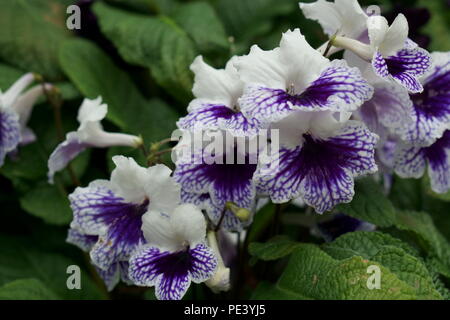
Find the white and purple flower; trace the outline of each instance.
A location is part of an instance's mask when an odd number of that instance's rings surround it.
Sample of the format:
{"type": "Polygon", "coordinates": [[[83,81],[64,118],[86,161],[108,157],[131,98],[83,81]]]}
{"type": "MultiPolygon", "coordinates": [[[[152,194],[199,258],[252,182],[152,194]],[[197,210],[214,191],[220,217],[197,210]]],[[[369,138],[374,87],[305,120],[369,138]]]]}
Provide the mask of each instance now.
{"type": "MultiPolygon", "coordinates": [[[[121,261],[114,263],[106,270],[94,266],[99,275],[103,280],[108,291],[112,291],[117,284],[121,281],[127,284],[132,284],[128,277],[128,270],[129,266],[128,261],[121,261]]],[[[67,242],[76,246],[85,252],[90,252],[94,246],[98,241],[98,236],[94,235],[90,235],[84,234],[76,229],[70,228],[68,232],[68,235],[66,240],[67,242]]]]}
{"type": "MultiPolygon", "coordinates": [[[[371,174],[377,171],[374,155],[378,137],[367,129],[365,125],[356,121],[338,121],[332,113],[316,113],[315,118],[311,119],[309,127],[300,128],[296,134],[298,140],[295,146],[290,139],[290,144],[281,148],[279,153],[272,157],[270,162],[266,164],[260,164],[255,174],[255,179],[258,189],[269,195],[273,203],[283,203],[300,197],[306,204],[312,206],[318,213],[322,213],[333,208],[337,204],[350,202],[354,194],[354,178],[362,175],[371,174]]],[[[300,122],[305,113],[300,113],[289,117],[298,117],[300,122]]],[[[283,145],[282,135],[283,126],[280,126],[280,140],[283,145]]],[[[294,119],[291,123],[297,123],[294,119]]]]}
{"type": "MultiPolygon", "coordinates": [[[[173,177],[182,187],[182,201],[185,203],[191,203],[196,205],[205,210],[213,223],[217,224],[219,220],[227,202],[234,202],[238,207],[253,211],[256,201],[256,189],[253,178],[257,165],[256,156],[246,150],[242,150],[233,143],[228,145],[222,150],[216,150],[217,153],[210,155],[203,146],[194,150],[191,156],[180,157],[176,163],[176,167],[173,177]],[[243,161],[237,161],[239,157],[243,161]]],[[[244,222],[239,219],[232,211],[226,210],[222,225],[226,229],[232,231],[240,231],[244,227],[251,223],[251,219],[244,222]]]]}
{"type": "Polygon", "coordinates": [[[216,272],[218,261],[212,249],[208,247],[206,240],[206,221],[201,211],[192,204],[182,204],[169,214],[158,211],[149,211],[143,218],[143,231],[147,244],[138,249],[130,258],[129,277],[136,285],[151,287],[155,285],[155,296],[161,300],[180,300],[187,291],[191,283],[201,283],[211,278],[216,272]]]}
{"type": "MultiPolygon", "coordinates": [[[[32,109],[37,100],[44,93],[44,86],[38,85],[28,90],[24,93],[25,89],[31,85],[35,81],[35,77],[31,72],[19,78],[5,93],[0,92],[0,166],[2,166],[6,155],[11,152],[17,149],[18,145],[25,145],[35,141],[36,137],[31,129],[26,126],[31,115],[32,109]]],[[[50,84],[45,84],[45,88],[51,89],[50,84]]]]}
{"type": "MultiPolygon", "coordinates": [[[[366,15],[357,1],[336,1],[332,3],[321,0],[311,4],[299,4],[306,17],[318,21],[329,36],[334,36],[330,42],[335,47],[344,49],[355,54],[346,54],[345,58],[351,65],[359,67],[366,77],[371,78],[372,74],[387,81],[398,83],[412,93],[417,93],[423,90],[419,78],[426,73],[431,64],[430,54],[408,38],[409,26],[404,14],[399,14],[390,27],[384,17],[377,15],[366,15]],[[372,66],[368,69],[368,63],[372,66]]],[[[338,52],[335,48],[330,53],[338,52]]]]}
{"type": "Polygon", "coordinates": [[[237,57],[233,57],[227,64],[225,69],[215,69],[204,62],[202,56],[198,56],[191,65],[191,69],[195,74],[195,80],[193,88],[193,93],[196,98],[188,105],[188,115],[182,118],[177,122],[177,126],[181,129],[192,130],[227,130],[232,134],[238,136],[252,136],[258,133],[259,123],[256,119],[247,117],[241,112],[241,108],[238,100],[242,95],[244,84],[240,79],[239,75],[234,65],[237,57]]]}
{"type": "Polygon", "coordinates": [[[373,89],[362,77],[359,69],[348,67],[345,61],[341,60],[330,61],[309,45],[299,30],[299,28],[283,34],[279,47],[269,51],[264,51],[256,46],[252,47],[249,55],[239,58],[236,64],[242,79],[246,84],[243,96],[239,99],[242,110],[248,117],[255,118],[262,123],[268,123],[280,120],[292,113],[297,111],[314,112],[324,111],[351,112],[357,109],[365,101],[371,98],[373,89]]]}
{"type": "Polygon", "coordinates": [[[84,234],[98,237],[97,241],[90,252],[91,259],[96,266],[106,271],[116,262],[126,261],[137,247],[145,243],[144,237],[141,230],[142,222],[142,217],[147,211],[154,210],[164,212],[171,212],[180,201],[180,187],[171,178],[171,170],[162,164],[147,168],[140,167],[133,159],[120,156],[114,156],[113,161],[116,165],[110,180],[97,180],[90,183],[88,187],[78,187],[69,197],[74,216],[72,223],[73,228],[84,234]]]}
{"type": "Polygon", "coordinates": [[[142,139],[136,136],[122,133],[114,133],[104,132],[101,122],[105,117],[107,113],[107,105],[102,103],[101,97],[94,100],[85,99],[80,107],[77,118],[80,125],[77,131],[69,132],[66,136],[66,140],[57,146],[49,158],[48,163],[49,170],[48,175],[49,182],[52,183],[53,179],[55,173],[65,168],[69,162],[86,149],[92,147],[102,148],[116,146],[126,146],[135,148],[142,144],[142,139]]]}
{"type": "Polygon", "coordinates": [[[404,178],[421,178],[424,174],[427,167],[428,167],[428,175],[430,179],[432,190],[438,193],[445,193],[450,190],[450,130],[447,130],[442,137],[436,140],[432,145],[425,147],[404,144],[398,147],[394,167],[397,174],[404,178]]]}

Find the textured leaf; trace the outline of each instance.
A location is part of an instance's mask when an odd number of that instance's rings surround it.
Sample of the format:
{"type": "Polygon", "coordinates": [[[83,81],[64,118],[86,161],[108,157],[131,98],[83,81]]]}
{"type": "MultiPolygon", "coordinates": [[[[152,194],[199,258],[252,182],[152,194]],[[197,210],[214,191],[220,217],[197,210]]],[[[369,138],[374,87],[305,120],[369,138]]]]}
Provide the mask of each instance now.
{"type": "Polygon", "coordinates": [[[384,246],[395,246],[414,256],[418,256],[418,253],[408,245],[400,240],[382,232],[374,232],[358,231],[345,234],[341,236],[332,242],[327,243],[322,246],[323,250],[334,258],[341,259],[349,258],[355,255],[361,256],[366,259],[369,259],[376,255],[384,246]]]}
{"type": "Polygon", "coordinates": [[[292,253],[300,244],[297,242],[290,240],[284,236],[273,238],[265,243],[258,243],[256,242],[250,243],[248,250],[251,255],[261,260],[265,261],[276,260],[286,256],[292,253]]]}
{"type": "Polygon", "coordinates": [[[32,71],[42,74],[47,78],[54,80],[62,77],[62,73],[59,67],[58,60],[58,49],[61,44],[70,34],[65,24],[66,18],[66,7],[61,2],[53,0],[35,0],[31,1],[21,0],[16,0],[12,1],[0,1],[0,58],[5,61],[25,71],[32,71]]]}
{"type": "Polygon", "coordinates": [[[173,13],[172,18],[181,28],[187,32],[189,36],[193,39],[200,52],[204,53],[214,51],[229,51],[229,43],[222,24],[213,8],[207,2],[197,2],[186,4],[181,6],[173,13]]]}
{"type": "Polygon", "coordinates": [[[108,118],[123,130],[135,134],[142,134],[146,140],[154,141],[169,137],[175,125],[178,115],[163,102],[157,99],[147,100],[142,96],[126,73],[114,65],[111,59],[102,51],[90,42],[82,40],[70,40],[61,47],[60,58],[61,65],[68,76],[82,93],[87,97],[94,98],[101,96],[108,105],[108,118]]]}
{"type": "Polygon", "coordinates": [[[98,17],[102,31],[114,44],[123,58],[130,63],[150,68],[152,75],[160,86],[164,87],[168,93],[178,98],[182,101],[190,100],[191,95],[190,91],[192,87],[192,75],[189,68],[196,54],[195,45],[183,29],[178,26],[175,22],[166,16],[154,17],[130,13],[116,9],[102,3],[98,3],[93,6],[98,17]]]}
{"type": "Polygon", "coordinates": [[[355,218],[357,218],[371,223],[381,227],[387,227],[392,225],[395,221],[395,209],[391,202],[383,193],[379,185],[370,178],[366,178],[357,182],[355,188],[355,195],[351,203],[340,205],[335,209],[355,218]]]}
{"type": "Polygon", "coordinates": [[[6,284],[0,288],[0,300],[55,300],[60,299],[58,296],[45,286],[40,280],[32,278],[27,279],[22,279],[11,282],[6,284]]]}
{"type": "Polygon", "coordinates": [[[334,259],[316,246],[310,245],[304,245],[293,252],[289,263],[277,284],[277,288],[298,295],[299,299],[306,297],[313,299],[367,299],[371,300],[386,299],[392,300],[403,299],[421,299],[426,297],[420,296],[420,291],[399,278],[398,276],[379,263],[356,256],[341,260],[334,259]],[[371,290],[367,288],[367,281],[370,275],[367,272],[367,268],[372,265],[377,265],[381,271],[381,288],[371,290]]]}
{"type": "Polygon", "coordinates": [[[275,285],[268,282],[262,281],[258,286],[253,292],[251,299],[254,300],[308,300],[308,298],[288,291],[285,291],[275,285]]]}

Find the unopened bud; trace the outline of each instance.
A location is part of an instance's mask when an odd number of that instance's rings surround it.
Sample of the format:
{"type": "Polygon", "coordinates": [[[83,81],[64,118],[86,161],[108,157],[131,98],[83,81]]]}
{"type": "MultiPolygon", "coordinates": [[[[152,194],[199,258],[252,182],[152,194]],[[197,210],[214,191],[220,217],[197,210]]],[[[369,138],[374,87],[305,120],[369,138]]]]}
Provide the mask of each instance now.
{"type": "Polygon", "coordinates": [[[236,205],[234,202],[228,201],[225,205],[226,209],[230,211],[241,221],[248,221],[248,218],[249,220],[251,214],[250,210],[246,209],[247,208],[242,208],[236,205]]]}

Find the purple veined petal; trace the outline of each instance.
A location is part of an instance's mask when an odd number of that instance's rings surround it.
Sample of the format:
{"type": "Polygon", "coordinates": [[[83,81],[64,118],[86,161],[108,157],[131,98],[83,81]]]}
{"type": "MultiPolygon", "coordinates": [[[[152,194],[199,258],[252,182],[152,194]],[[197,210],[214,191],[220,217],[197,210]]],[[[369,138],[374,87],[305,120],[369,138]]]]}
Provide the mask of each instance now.
{"type": "Polygon", "coordinates": [[[243,97],[239,100],[245,115],[250,118],[255,118],[263,122],[273,122],[281,120],[293,111],[301,110],[304,111],[323,111],[327,110],[336,111],[354,111],[365,101],[371,98],[373,93],[373,89],[362,76],[360,72],[357,68],[349,68],[344,61],[333,61],[330,66],[325,69],[316,80],[311,83],[301,94],[292,94],[280,89],[273,89],[257,85],[248,85],[244,91],[243,97]]]}
{"type": "Polygon", "coordinates": [[[103,281],[106,287],[108,292],[111,292],[114,288],[119,282],[121,278],[120,271],[120,267],[118,263],[114,263],[106,270],[96,267],[95,268],[98,274],[103,281]]]}
{"type": "Polygon", "coordinates": [[[49,171],[48,172],[48,177],[49,183],[53,183],[53,178],[55,173],[65,168],[70,161],[71,161],[87,148],[89,145],[85,143],[79,141],[79,140],[75,133],[74,135],[68,134],[67,139],[56,147],[56,148],[49,157],[48,164],[49,171]]]}
{"type": "Polygon", "coordinates": [[[3,166],[5,156],[10,152],[16,149],[20,141],[20,127],[18,115],[15,113],[4,109],[0,109],[0,166],[3,166]]]}
{"type": "Polygon", "coordinates": [[[227,106],[209,103],[198,100],[194,100],[191,104],[195,105],[190,111],[188,115],[182,118],[177,122],[177,126],[181,129],[192,130],[220,129],[227,130],[234,136],[252,136],[256,135],[260,126],[259,122],[255,119],[250,119],[244,116],[242,112],[233,110],[227,106]]]}
{"type": "Polygon", "coordinates": [[[372,133],[363,125],[350,120],[335,136],[324,140],[316,139],[309,135],[304,135],[304,145],[294,148],[282,148],[278,156],[274,157],[269,165],[259,167],[255,179],[262,189],[267,190],[272,200],[277,203],[282,203],[301,196],[305,202],[315,208],[319,214],[329,210],[339,203],[348,202],[353,198],[354,190],[354,184],[353,177],[376,172],[377,168],[374,157],[374,151],[377,140],[377,136],[372,133]]]}
{"type": "Polygon", "coordinates": [[[419,79],[422,76],[428,71],[431,65],[431,56],[426,50],[419,48],[411,48],[405,47],[394,55],[386,58],[382,56],[380,52],[376,52],[372,61],[372,65],[376,74],[382,78],[388,80],[392,79],[399,84],[406,88],[410,93],[418,93],[423,91],[423,87],[419,79]]]}
{"type": "Polygon", "coordinates": [[[74,215],[73,225],[87,234],[98,235],[99,239],[91,251],[91,258],[96,265],[102,269],[107,270],[111,264],[117,261],[126,260],[137,246],[145,242],[141,229],[142,223],[142,217],[147,210],[149,202],[147,200],[140,204],[130,203],[125,202],[123,198],[116,196],[111,190],[107,189],[106,184],[94,183],[86,188],[78,188],[69,197],[74,215]]]}
{"type": "Polygon", "coordinates": [[[194,249],[190,249],[191,261],[192,259],[191,266],[189,273],[191,278],[194,283],[199,283],[203,282],[207,280],[213,276],[216,270],[218,263],[217,258],[212,250],[204,244],[200,243],[194,249]]]}
{"type": "Polygon", "coordinates": [[[432,145],[423,149],[424,156],[428,161],[429,166],[428,173],[430,178],[432,190],[438,193],[445,193],[450,190],[450,131],[446,131],[442,138],[439,139],[432,145]]]}
{"type": "Polygon", "coordinates": [[[436,60],[432,69],[423,81],[424,87],[424,91],[419,94],[410,95],[414,105],[414,123],[410,128],[406,140],[414,144],[426,146],[430,145],[435,141],[442,136],[445,130],[449,129],[450,115],[450,56],[443,54],[433,54],[436,60]]]}
{"type": "Polygon", "coordinates": [[[438,193],[446,193],[450,188],[450,131],[446,131],[443,136],[430,146],[426,147],[422,147],[403,145],[399,149],[396,155],[395,168],[395,172],[402,177],[407,178],[422,178],[428,163],[428,172],[431,182],[431,186],[434,191],[438,193]]]}
{"type": "Polygon", "coordinates": [[[98,240],[98,236],[96,235],[91,235],[85,234],[78,230],[74,228],[70,228],[67,237],[66,242],[74,245],[81,249],[81,250],[85,252],[89,252],[98,240]]]}
{"type": "Polygon", "coordinates": [[[165,251],[155,247],[145,246],[137,251],[130,259],[129,277],[136,285],[143,286],[156,286],[155,293],[158,300],[179,300],[183,297],[191,283],[191,279],[189,274],[189,270],[191,266],[191,257],[188,251],[173,252],[165,251]]]}

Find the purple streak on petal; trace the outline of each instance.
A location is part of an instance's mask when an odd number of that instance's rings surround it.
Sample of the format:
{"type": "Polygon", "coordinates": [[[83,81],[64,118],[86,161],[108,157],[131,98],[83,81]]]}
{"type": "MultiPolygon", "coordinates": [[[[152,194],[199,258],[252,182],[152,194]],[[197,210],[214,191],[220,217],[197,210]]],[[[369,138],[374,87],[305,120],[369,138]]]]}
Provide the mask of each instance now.
{"type": "Polygon", "coordinates": [[[72,194],[69,197],[74,215],[73,224],[80,229],[90,234],[98,234],[99,240],[91,251],[91,258],[96,265],[105,270],[108,269],[111,264],[120,260],[126,260],[134,249],[139,245],[145,242],[141,229],[142,222],[141,220],[142,216],[147,210],[149,202],[148,199],[141,204],[129,203],[125,202],[123,198],[115,196],[113,192],[104,188],[91,188],[79,188],[72,194]]]}
{"type": "Polygon", "coordinates": [[[79,142],[78,139],[69,139],[58,145],[56,149],[52,153],[49,158],[48,163],[49,172],[48,173],[48,178],[51,183],[55,173],[65,168],[70,161],[71,161],[88,147],[88,145],[84,143],[79,142]]]}
{"type": "Polygon", "coordinates": [[[20,126],[18,117],[16,113],[5,110],[0,110],[0,166],[3,166],[5,156],[10,152],[16,149],[20,141],[20,126]]]}
{"type": "Polygon", "coordinates": [[[278,121],[294,110],[315,111],[331,110],[334,111],[354,111],[365,101],[372,97],[373,89],[361,75],[358,69],[354,68],[350,68],[341,61],[337,61],[332,63],[330,67],[324,70],[318,78],[314,81],[300,94],[290,94],[284,90],[268,88],[256,85],[251,85],[247,86],[241,99],[240,102],[244,112],[248,117],[255,118],[262,122],[278,121]]]}
{"type": "Polygon", "coordinates": [[[445,130],[449,128],[450,114],[450,60],[446,64],[434,67],[431,73],[424,81],[424,91],[419,94],[415,94],[410,96],[413,102],[415,115],[414,124],[408,133],[408,140],[416,144],[425,145],[429,145],[442,136],[445,130]]]}
{"type": "Polygon", "coordinates": [[[428,161],[429,167],[429,174],[432,188],[435,192],[439,193],[443,193],[447,192],[450,188],[450,131],[446,131],[442,138],[439,139],[432,145],[423,149],[422,151],[425,157],[428,161]]]}
{"type": "Polygon", "coordinates": [[[304,145],[291,149],[282,148],[278,158],[279,168],[272,168],[266,171],[261,168],[257,172],[258,183],[269,192],[271,199],[275,202],[281,203],[301,196],[306,203],[314,207],[317,212],[321,213],[330,209],[339,203],[351,201],[353,194],[353,176],[376,172],[377,167],[374,158],[374,147],[378,138],[361,125],[352,124],[340,131],[337,136],[324,140],[316,139],[309,135],[304,135],[304,145]]]}
{"type": "Polygon", "coordinates": [[[66,241],[67,242],[76,246],[82,250],[86,252],[89,252],[98,240],[98,236],[96,235],[88,235],[81,232],[73,228],[69,228],[68,235],[66,241]]]}
{"type": "Polygon", "coordinates": [[[394,55],[386,58],[383,57],[380,52],[376,52],[372,62],[372,65],[377,75],[383,78],[388,79],[392,78],[412,93],[422,92],[423,87],[419,80],[419,78],[427,72],[431,65],[431,56],[427,51],[418,47],[413,47],[407,43],[405,47],[394,55]]]}
{"type": "Polygon", "coordinates": [[[186,116],[180,119],[177,124],[179,128],[188,130],[209,129],[218,129],[229,130],[234,135],[256,135],[260,124],[256,119],[247,119],[240,111],[236,111],[224,105],[216,105],[202,102],[198,102],[199,104],[186,116]]]}
{"type": "MultiPolygon", "coordinates": [[[[187,165],[178,165],[174,172],[174,179],[181,184],[185,192],[201,194],[208,193],[213,202],[209,214],[214,223],[220,216],[222,209],[227,201],[234,201],[238,206],[249,209],[252,209],[255,199],[255,189],[252,182],[253,175],[256,169],[256,164],[248,164],[248,158],[245,164],[224,164],[209,164],[187,165]]],[[[231,211],[227,211],[222,225],[229,230],[241,230],[242,224],[231,211]]]]}
{"type": "Polygon", "coordinates": [[[191,276],[197,282],[202,282],[208,279],[214,273],[217,263],[216,258],[209,248],[200,243],[195,248],[174,252],[162,251],[158,248],[152,247],[145,247],[132,256],[130,263],[129,276],[137,285],[146,286],[156,286],[156,295],[158,299],[165,300],[180,300],[186,292],[191,282],[191,276]]]}
{"type": "Polygon", "coordinates": [[[214,253],[210,248],[203,244],[198,244],[196,247],[190,250],[191,262],[189,273],[193,282],[198,283],[204,282],[213,276],[215,272],[218,263],[217,258],[214,253]]]}
{"type": "Polygon", "coordinates": [[[121,277],[120,276],[120,267],[118,263],[114,263],[106,270],[101,269],[97,267],[95,267],[95,268],[98,274],[103,281],[106,287],[108,292],[112,291],[114,288],[119,282],[121,277]]]}

